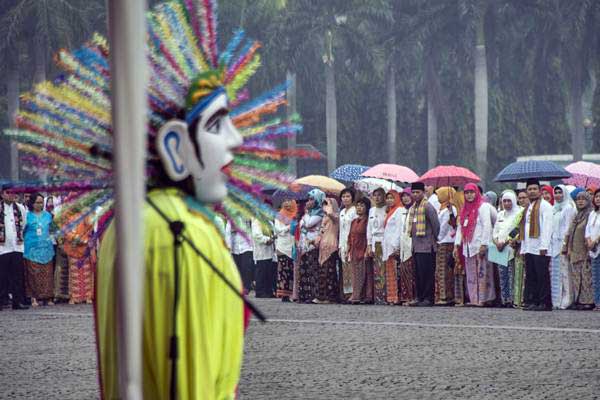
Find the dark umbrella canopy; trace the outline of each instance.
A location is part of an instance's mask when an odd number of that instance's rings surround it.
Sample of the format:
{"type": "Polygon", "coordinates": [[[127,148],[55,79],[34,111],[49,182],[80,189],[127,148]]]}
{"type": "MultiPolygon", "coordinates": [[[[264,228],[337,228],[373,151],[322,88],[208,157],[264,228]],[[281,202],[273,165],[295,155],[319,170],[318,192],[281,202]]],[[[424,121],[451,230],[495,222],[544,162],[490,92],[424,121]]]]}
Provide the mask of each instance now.
{"type": "Polygon", "coordinates": [[[354,182],[362,178],[361,174],[370,168],[362,165],[352,164],[345,164],[335,169],[330,175],[331,178],[348,182],[354,182]]]}
{"type": "Polygon", "coordinates": [[[272,198],[274,204],[279,204],[285,200],[293,200],[300,201],[308,199],[308,193],[314,188],[310,186],[299,185],[299,187],[294,187],[292,191],[292,189],[278,190],[273,193],[272,198]]]}
{"type": "Polygon", "coordinates": [[[497,174],[494,180],[497,182],[515,182],[524,181],[528,179],[553,180],[571,177],[571,174],[562,167],[551,161],[530,160],[526,161],[518,161],[510,164],[497,174]]]}

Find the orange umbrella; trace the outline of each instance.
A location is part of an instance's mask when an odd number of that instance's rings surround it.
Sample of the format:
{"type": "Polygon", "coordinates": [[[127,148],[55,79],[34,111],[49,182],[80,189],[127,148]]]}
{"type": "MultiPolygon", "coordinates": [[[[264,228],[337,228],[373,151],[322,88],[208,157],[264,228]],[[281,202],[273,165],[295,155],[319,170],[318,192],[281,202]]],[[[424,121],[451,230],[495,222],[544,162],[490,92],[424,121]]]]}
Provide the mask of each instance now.
{"type": "Polygon", "coordinates": [[[295,180],[292,185],[296,184],[303,185],[311,186],[322,190],[327,193],[338,194],[345,188],[345,185],[334,179],[330,178],[326,176],[318,175],[310,175],[295,180]]]}

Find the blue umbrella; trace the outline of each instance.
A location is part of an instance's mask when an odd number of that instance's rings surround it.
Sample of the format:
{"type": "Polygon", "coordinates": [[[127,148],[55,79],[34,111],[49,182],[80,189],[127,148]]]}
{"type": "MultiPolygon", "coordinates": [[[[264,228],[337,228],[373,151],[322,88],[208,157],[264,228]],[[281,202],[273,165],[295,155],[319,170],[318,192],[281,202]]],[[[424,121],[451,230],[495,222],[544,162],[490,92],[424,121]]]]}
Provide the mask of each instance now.
{"type": "Polygon", "coordinates": [[[529,161],[518,161],[510,164],[497,174],[494,180],[497,182],[515,182],[524,181],[528,179],[553,180],[571,177],[571,174],[562,167],[551,161],[527,160],[529,161]]]}
{"type": "Polygon", "coordinates": [[[339,167],[333,171],[330,175],[331,178],[348,182],[353,182],[362,178],[361,174],[366,171],[369,167],[361,165],[351,164],[347,164],[339,167]]]}
{"type": "Polygon", "coordinates": [[[295,200],[300,201],[308,199],[308,194],[314,187],[306,186],[302,185],[298,191],[296,191],[289,189],[284,190],[280,189],[274,192],[272,196],[272,199],[275,204],[281,203],[285,200],[295,200]]]}

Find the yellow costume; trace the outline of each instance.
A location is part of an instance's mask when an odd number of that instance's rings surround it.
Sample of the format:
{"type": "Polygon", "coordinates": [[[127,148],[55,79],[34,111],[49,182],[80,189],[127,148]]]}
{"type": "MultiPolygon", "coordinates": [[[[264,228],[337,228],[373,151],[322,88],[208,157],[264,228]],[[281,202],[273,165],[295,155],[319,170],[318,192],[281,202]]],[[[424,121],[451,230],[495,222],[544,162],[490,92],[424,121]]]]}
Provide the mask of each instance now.
{"type": "MultiPolygon", "coordinates": [[[[239,379],[243,352],[243,303],[193,250],[184,241],[179,254],[180,295],[177,314],[177,334],[179,342],[179,357],[177,363],[177,399],[230,399],[235,397],[236,386],[239,379]]],[[[148,205],[144,205],[145,255],[143,341],[143,399],[169,399],[171,363],[169,353],[174,295],[174,252],[173,236],[167,223],[148,205]]],[[[97,287],[97,321],[99,356],[102,390],[105,400],[118,398],[118,368],[116,318],[115,227],[113,223],[108,229],[102,242],[98,258],[97,287]]],[[[194,210],[186,203],[185,194],[175,189],[163,189],[150,192],[149,197],[171,221],[179,220],[186,224],[183,232],[241,292],[242,286],[237,269],[217,228],[204,214],[194,210]]]]}

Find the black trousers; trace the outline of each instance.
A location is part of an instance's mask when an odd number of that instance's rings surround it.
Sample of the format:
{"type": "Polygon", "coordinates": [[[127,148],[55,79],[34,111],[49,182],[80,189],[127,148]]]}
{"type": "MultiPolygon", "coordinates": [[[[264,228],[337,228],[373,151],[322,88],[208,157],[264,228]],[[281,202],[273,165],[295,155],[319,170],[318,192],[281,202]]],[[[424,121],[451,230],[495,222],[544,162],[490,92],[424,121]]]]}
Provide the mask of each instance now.
{"type": "Polygon", "coordinates": [[[0,306],[7,302],[9,293],[12,293],[12,304],[16,305],[24,302],[24,271],[23,254],[19,252],[13,252],[1,255],[0,256],[0,306]]]}
{"type": "Polygon", "coordinates": [[[244,288],[247,292],[251,290],[252,283],[254,279],[254,267],[253,252],[249,251],[241,254],[234,254],[233,257],[241,277],[244,288]]]}
{"type": "Polygon", "coordinates": [[[415,266],[416,301],[428,301],[433,303],[434,299],[434,285],[435,263],[435,253],[414,253],[413,255],[415,266]]]}
{"type": "Polygon", "coordinates": [[[271,259],[266,260],[260,260],[256,262],[256,272],[255,276],[256,286],[256,297],[263,297],[267,298],[274,297],[274,286],[276,278],[276,267],[274,263],[271,259]]]}
{"type": "Polygon", "coordinates": [[[532,305],[542,305],[546,307],[551,307],[551,287],[549,267],[551,257],[531,254],[525,254],[525,267],[526,271],[525,290],[525,303],[532,305]]]}

